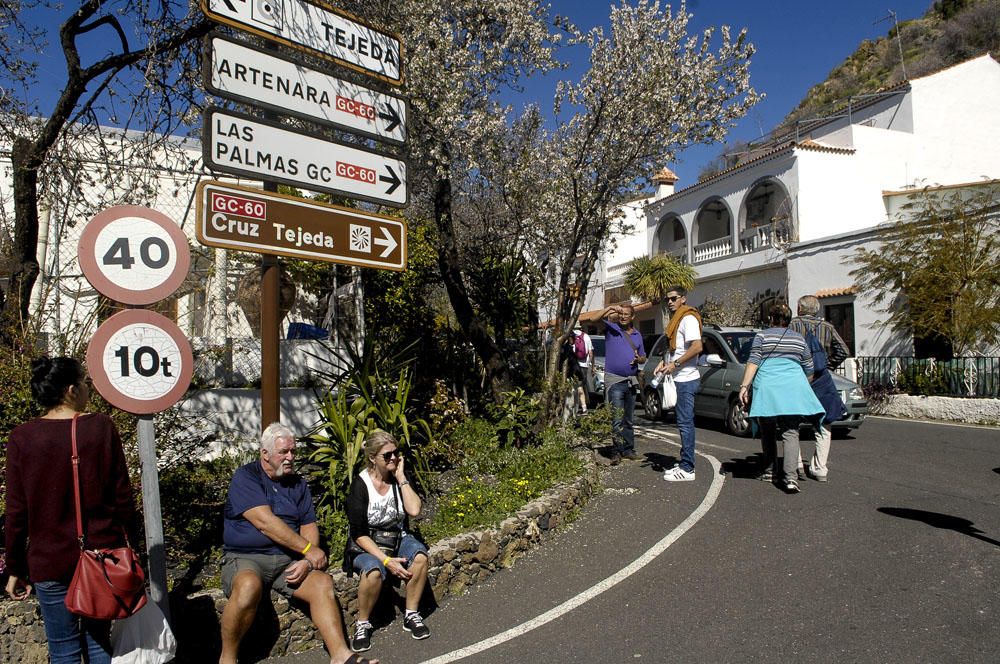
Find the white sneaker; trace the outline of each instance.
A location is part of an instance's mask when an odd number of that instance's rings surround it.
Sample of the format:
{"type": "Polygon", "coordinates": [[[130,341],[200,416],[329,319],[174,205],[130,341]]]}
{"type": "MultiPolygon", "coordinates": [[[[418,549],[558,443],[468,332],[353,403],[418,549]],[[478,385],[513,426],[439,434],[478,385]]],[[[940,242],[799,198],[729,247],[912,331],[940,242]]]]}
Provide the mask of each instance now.
{"type": "Polygon", "coordinates": [[[695,472],[689,472],[684,470],[680,467],[676,466],[664,472],[663,479],[670,482],[694,481],[696,477],[695,472]]]}

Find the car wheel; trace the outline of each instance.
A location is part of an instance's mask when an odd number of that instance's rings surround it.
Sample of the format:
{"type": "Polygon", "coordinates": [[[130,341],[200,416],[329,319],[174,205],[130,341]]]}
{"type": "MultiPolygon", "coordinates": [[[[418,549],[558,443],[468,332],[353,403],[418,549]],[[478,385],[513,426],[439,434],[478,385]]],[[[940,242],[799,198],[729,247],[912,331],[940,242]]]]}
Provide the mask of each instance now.
{"type": "Polygon", "coordinates": [[[656,391],[652,389],[645,389],[643,396],[643,404],[647,418],[654,421],[660,421],[663,417],[662,403],[656,391]]]}
{"type": "Polygon", "coordinates": [[[727,430],[733,435],[741,437],[749,437],[751,434],[751,426],[746,412],[737,397],[731,399],[727,410],[725,422],[727,430]]]}

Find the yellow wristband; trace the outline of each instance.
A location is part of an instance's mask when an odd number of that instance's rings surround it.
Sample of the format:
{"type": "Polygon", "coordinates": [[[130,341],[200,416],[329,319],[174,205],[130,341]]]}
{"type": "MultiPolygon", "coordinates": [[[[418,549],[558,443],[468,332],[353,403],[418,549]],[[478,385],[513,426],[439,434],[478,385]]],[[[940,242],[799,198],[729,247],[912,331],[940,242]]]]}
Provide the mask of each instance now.
{"type": "Polygon", "coordinates": [[[386,556],[384,560],[382,562],[383,566],[388,566],[389,562],[391,561],[391,557],[387,556],[386,556]]]}
{"type": "Polygon", "coordinates": [[[307,545],[302,549],[300,553],[304,555],[310,550],[312,546],[311,542],[307,542],[307,545]]]}

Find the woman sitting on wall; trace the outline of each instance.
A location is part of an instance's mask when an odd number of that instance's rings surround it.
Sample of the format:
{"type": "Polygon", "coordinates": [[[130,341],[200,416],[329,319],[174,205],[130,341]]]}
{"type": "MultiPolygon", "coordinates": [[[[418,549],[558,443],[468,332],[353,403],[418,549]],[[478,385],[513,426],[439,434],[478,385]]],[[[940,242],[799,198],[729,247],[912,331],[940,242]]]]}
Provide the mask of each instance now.
{"type": "Polygon", "coordinates": [[[344,571],[349,574],[355,571],[360,574],[357,622],[351,646],[356,653],[370,649],[373,629],[370,617],[388,572],[405,581],[406,593],[403,627],[415,639],[428,638],[429,631],[418,611],[419,602],[426,584],[428,572],[428,553],[426,547],[406,530],[408,517],[420,515],[422,502],[405,475],[405,463],[395,438],[385,431],[376,431],[366,438],[363,448],[368,467],[353,479],[347,504],[349,535],[344,557],[344,571]]]}

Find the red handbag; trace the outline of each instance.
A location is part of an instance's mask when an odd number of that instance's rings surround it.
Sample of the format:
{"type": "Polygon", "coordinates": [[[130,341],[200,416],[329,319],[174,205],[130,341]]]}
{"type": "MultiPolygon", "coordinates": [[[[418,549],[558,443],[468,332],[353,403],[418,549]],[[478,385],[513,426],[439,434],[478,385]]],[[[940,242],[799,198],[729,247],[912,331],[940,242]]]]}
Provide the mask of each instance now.
{"type": "Polygon", "coordinates": [[[76,511],[77,533],[81,553],[64,601],[67,608],[73,614],[95,619],[114,620],[125,618],[133,614],[146,604],[145,577],[137,554],[126,541],[126,546],[106,549],[86,550],[83,530],[79,474],[79,458],[77,444],[77,415],[74,415],[71,429],[73,474],[76,511]]]}

